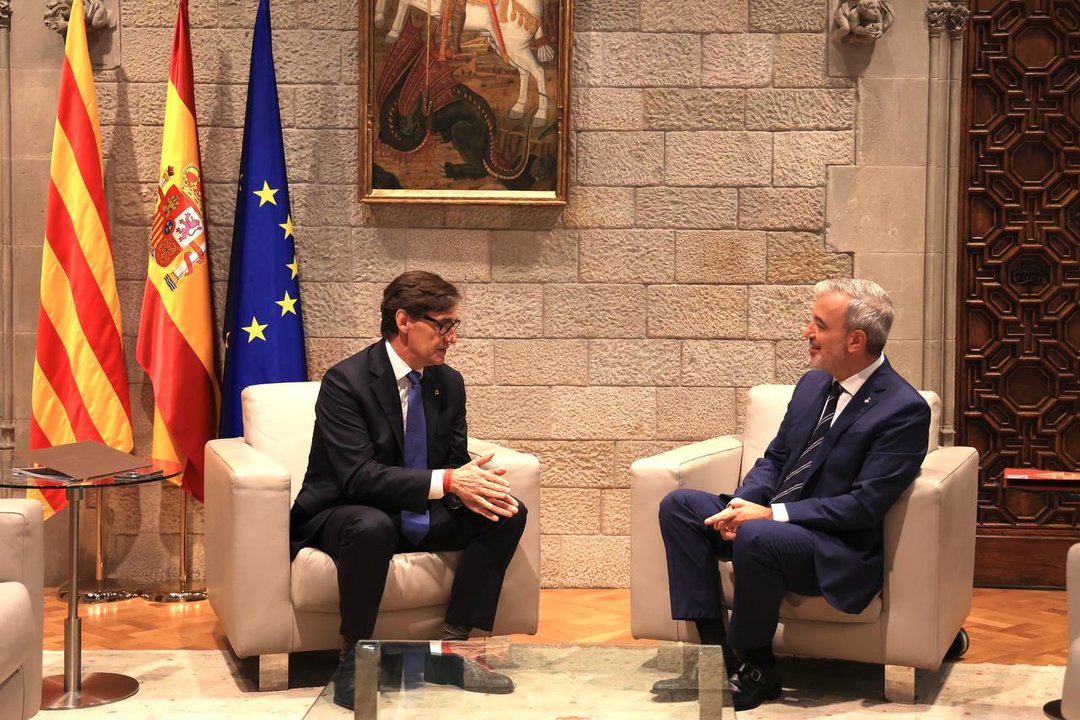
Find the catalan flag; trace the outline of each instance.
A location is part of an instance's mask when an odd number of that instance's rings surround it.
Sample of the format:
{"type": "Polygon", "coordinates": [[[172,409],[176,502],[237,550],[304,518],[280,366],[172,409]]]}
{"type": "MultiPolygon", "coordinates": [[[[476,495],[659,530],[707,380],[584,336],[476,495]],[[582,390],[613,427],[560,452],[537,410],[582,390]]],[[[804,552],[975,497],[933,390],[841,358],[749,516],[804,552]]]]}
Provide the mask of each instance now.
{"type": "Polygon", "coordinates": [[[188,25],[187,0],[180,0],[174,34],[166,102],[156,206],[152,222],[148,267],[136,357],[152,383],[155,403],[152,454],[155,458],[178,461],[184,468],[180,484],[191,496],[203,501],[204,444],[215,436],[220,396],[215,370],[211,292],[192,67],[188,25]]]}
{"type": "MultiPolygon", "coordinates": [[[[40,289],[40,304],[32,385],[31,448],[42,448],[92,439],[128,453],[133,447],[130,403],[123,353],[121,318],[114,271],[110,229],[104,191],[100,134],[94,81],[87,46],[83,0],[74,0],[66,39],[52,149],[40,289]]],[[[46,518],[66,504],[64,490],[30,491],[44,502],[46,518]]]]}
{"type": "Polygon", "coordinates": [[[229,437],[243,435],[240,396],[242,389],[251,384],[307,380],[307,373],[297,264],[272,47],[269,0],[260,0],[254,29],[243,147],[240,167],[224,329],[225,349],[220,436],[229,437]]]}

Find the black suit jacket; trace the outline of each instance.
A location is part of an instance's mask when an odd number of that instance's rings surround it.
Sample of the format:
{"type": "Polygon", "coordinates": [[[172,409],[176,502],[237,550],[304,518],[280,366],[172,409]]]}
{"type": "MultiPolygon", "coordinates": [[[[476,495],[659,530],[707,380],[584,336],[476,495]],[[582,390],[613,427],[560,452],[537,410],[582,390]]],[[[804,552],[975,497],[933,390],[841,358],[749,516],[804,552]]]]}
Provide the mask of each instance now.
{"type": "MultiPolygon", "coordinates": [[[[394,514],[404,510],[419,512],[427,510],[431,470],[403,468],[404,430],[399,390],[384,342],[381,340],[330,368],[323,378],[316,406],[316,417],[308,466],[302,487],[291,510],[291,549],[293,557],[305,546],[310,546],[325,520],[325,511],[342,504],[367,505],[394,514]]],[[[467,447],[466,402],[464,383],[461,374],[444,364],[425,368],[421,385],[427,431],[429,468],[458,467],[469,462],[467,447]]]]}
{"type": "MultiPolygon", "coordinates": [[[[882,523],[887,511],[917,476],[928,447],[930,409],[923,397],[891,368],[887,360],[865,382],[833,424],[815,455],[801,499],[785,503],[790,522],[813,531],[815,566],[824,597],[834,608],[853,613],[862,611],[881,588],[883,576],[882,523]]],[[[734,495],[767,506],[782,480],[793,468],[813,432],[824,405],[833,378],[825,371],[811,370],[797,384],[776,438],[749,472],[734,495]]]]}

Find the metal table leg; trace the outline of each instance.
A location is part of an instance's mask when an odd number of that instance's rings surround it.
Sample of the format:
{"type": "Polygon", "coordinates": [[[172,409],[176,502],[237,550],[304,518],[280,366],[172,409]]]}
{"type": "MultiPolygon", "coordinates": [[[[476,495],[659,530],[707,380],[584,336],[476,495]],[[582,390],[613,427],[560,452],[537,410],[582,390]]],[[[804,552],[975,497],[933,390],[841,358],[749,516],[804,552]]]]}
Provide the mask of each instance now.
{"type": "MultiPolygon", "coordinates": [[[[93,604],[117,602],[132,599],[140,596],[140,591],[127,589],[120,584],[105,577],[104,560],[104,527],[103,523],[104,503],[104,488],[99,487],[95,489],[97,505],[95,516],[95,578],[92,586],[83,588],[79,592],[79,602],[83,604],[93,604]]],[[[67,600],[69,592],[67,585],[58,589],[57,595],[62,600],[67,600]]]]}
{"type": "Polygon", "coordinates": [[[42,710],[74,709],[107,704],[129,697],[137,692],[139,685],[138,680],[122,674],[97,672],[82,676],[81,667],[81,620],[78,614],[78,565],[80,501],[83,495],[82,488],[68,488],[69,536],[69,575],[68,614],[65,622],[64,675],[54,675],[43,678],[42,697],[42,710]]]}

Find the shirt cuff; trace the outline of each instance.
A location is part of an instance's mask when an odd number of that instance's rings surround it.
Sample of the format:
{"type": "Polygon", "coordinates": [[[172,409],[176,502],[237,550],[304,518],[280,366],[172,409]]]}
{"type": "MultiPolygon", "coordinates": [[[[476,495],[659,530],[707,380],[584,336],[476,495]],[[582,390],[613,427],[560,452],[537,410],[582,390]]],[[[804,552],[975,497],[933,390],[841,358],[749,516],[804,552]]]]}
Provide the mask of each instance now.
{"type": "Polygon", "coordinates": [[[785,504],[781,503],[770,505],[773,515],[773,520],[780,522],[789,522],[789,516],[785,504]]]}
{"type": "Polygon", "coordinates": [[[444,469],[436,469],[432,470],[431,483],[428,498],[431,500],[441,499],[444,495],[443,488],[443,483],[444,469]]]}

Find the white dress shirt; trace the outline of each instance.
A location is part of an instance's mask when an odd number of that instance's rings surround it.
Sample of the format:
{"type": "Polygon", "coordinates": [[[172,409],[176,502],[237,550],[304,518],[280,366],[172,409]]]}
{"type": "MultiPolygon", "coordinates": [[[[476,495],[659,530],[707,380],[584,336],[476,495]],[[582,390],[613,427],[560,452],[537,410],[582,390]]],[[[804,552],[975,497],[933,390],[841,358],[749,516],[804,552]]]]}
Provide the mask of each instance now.
{"type": "MultiPolygon", "coordinates": [[[[398,387],[402,413],[403,427],[407,427],[408,402],[408,394],[411,384],[407,376],[413,370],[396,352],[389,342],[384,342],[398,387]]],[[[444,469],[433,469],[431,476],[431,482],[428,499],[439,499],[443,497],[443,483],[444,469]]],[[[417,371],[422,377],[425,370],[421,369],[417,371]]]]}
{"type": "MultiPolygon", "coordinates": [[[[883,353],[875,361],[859,372],[843,380],[839,381],[842,391],[837,399],[837,405],[829,427],[831,427],[850,402],[854,395],[860,390],[862,386],[869,378],[886,361],[883,353]]],[[[774,521],[787,522],[789,517],[784,503],[771,504],[774,521]]]]}

